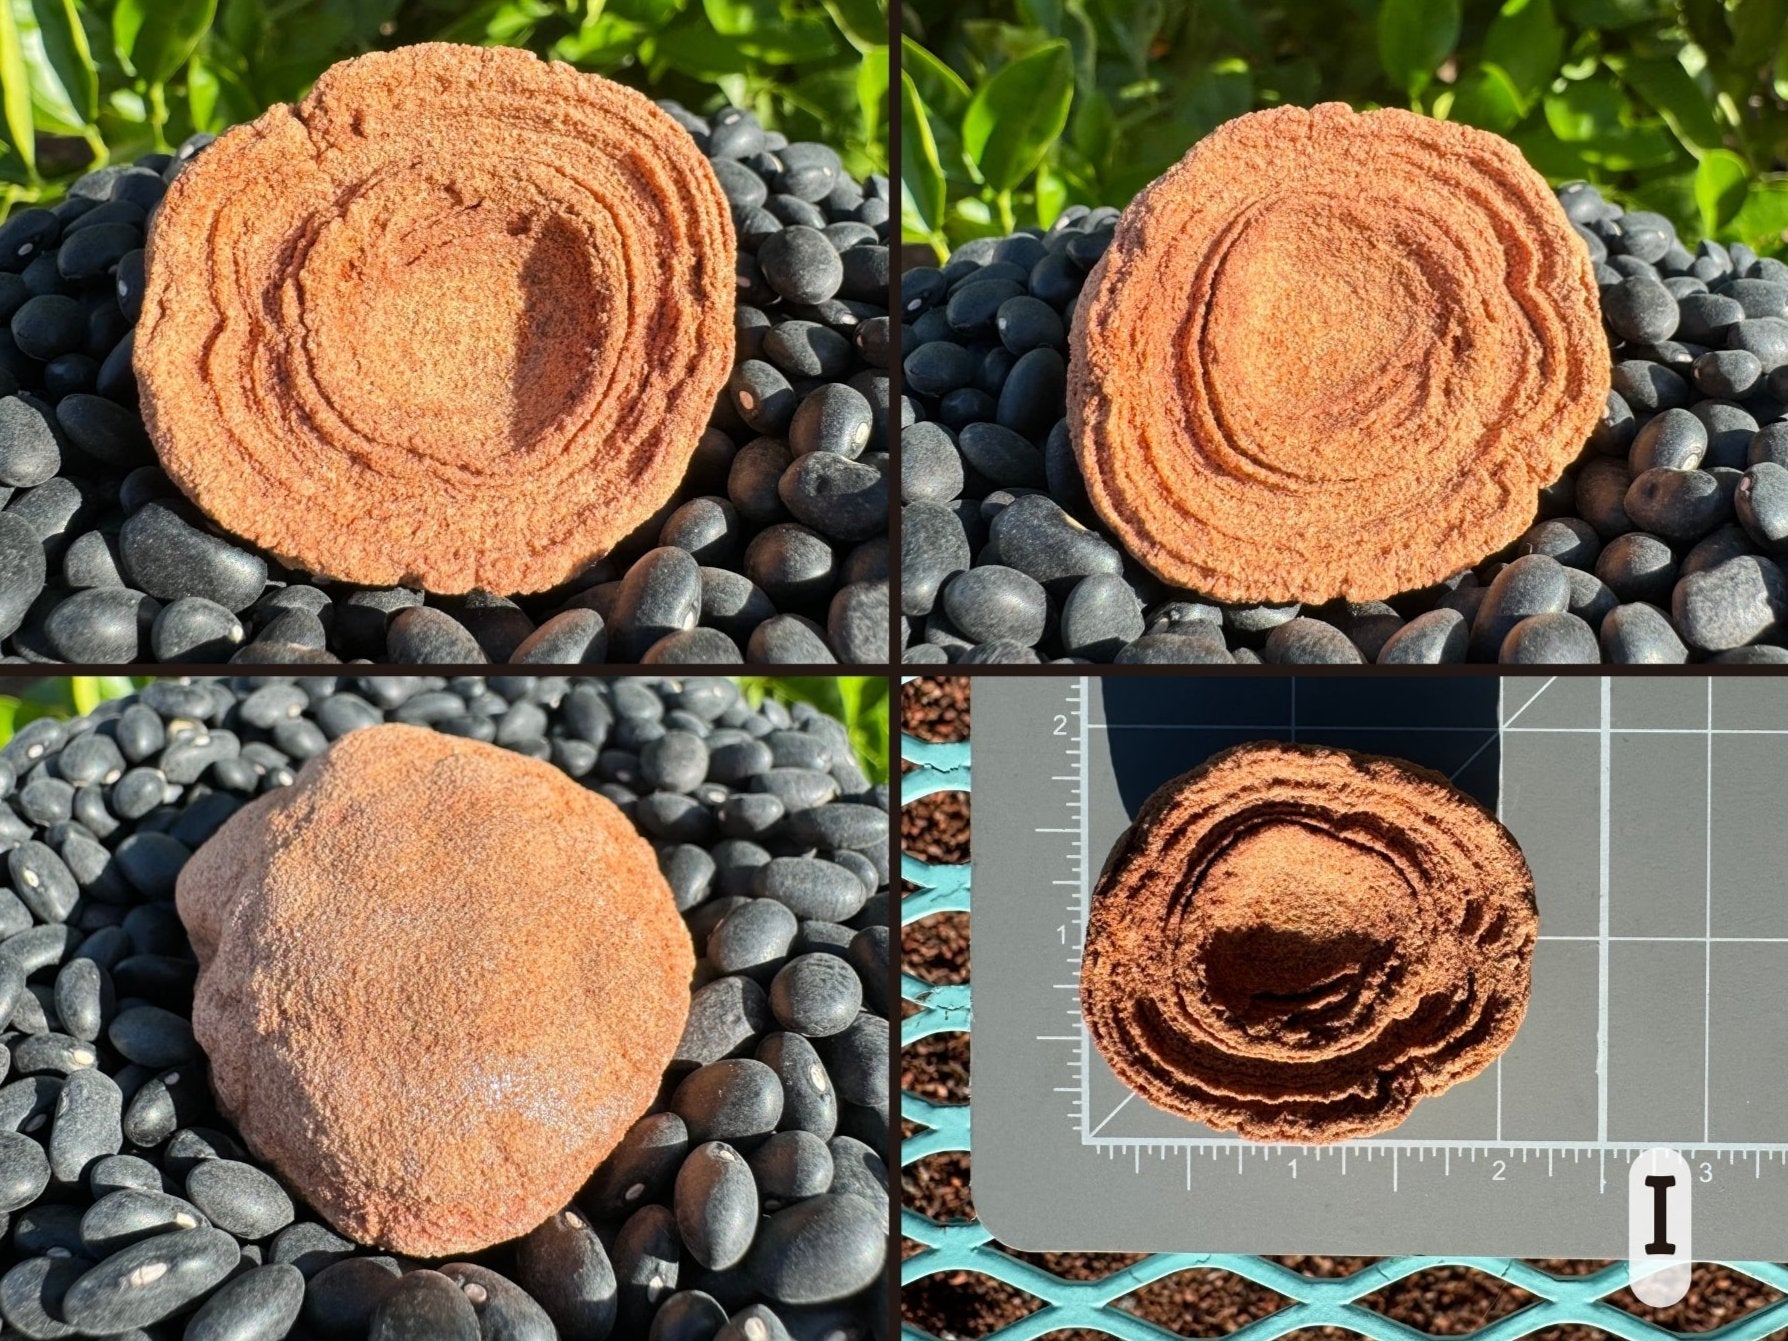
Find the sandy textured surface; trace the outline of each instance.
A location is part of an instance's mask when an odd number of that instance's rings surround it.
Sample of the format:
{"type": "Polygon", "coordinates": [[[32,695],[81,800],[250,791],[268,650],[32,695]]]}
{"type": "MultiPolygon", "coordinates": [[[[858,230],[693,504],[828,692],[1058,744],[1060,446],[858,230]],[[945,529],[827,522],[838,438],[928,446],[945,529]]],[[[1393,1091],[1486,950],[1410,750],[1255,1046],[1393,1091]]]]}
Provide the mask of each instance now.
{"type": "Polygon", "coordinates": [[[171,186],[149,237],[147,287],[135,355],[146,421],[166,471],[216,522],[302,570],[360,584],[417,584],[439,593],[540,591],[570,577],[648,518],[676,490],[732,363],[735,242],[726,199],[689,135],[637,91],[515,49],[423,44],[348,60],[325,73],[302,104],[277,106],[208,147],[171,186]]]}
{"type": "Polygon", "coordinates": [[[1436,774],[1401,761],[1328,748],[1267,742],[1230,749],[1155,791],[1108,859],[1095,889],[1082,970],[1082,1006],[1092,1039],[1120,1079],[1156,1106],[1253,1139],[1320,1144],[1394,1128],[1418,1102],[1478,1073],[1507,1048],[1525,1012],[1538,922],[1531,875],[1514,839],[1482,807],[1436,774]]]}
{"type": "Polygon", "coordinates": [[[469,1251],[525,1233],[564,1205],[654,1096],[683,1029],[694,954],[649,845],[613,805],[543,762],[417,727],[385,725],[350,733],[304,767],[295,783],[240,810],[190,861],[179,878],[177,902],[201,965],[192,1017],[219,1105],[253,1148],[335,1227],[355,1240],[422,1257],[469,1251]]]}
{"type": "Polygon", "coordinates": [[[1376,600],[1447,578],[1516,539],[1536,516],[1537,492],[1578,455],[1606,399],[1608,355],[1589,255],[1541,177],[1499,136],[1393,109],[1357,114],[1341,104],[1259,111],[1224,124],[1131,202],[1077,309],[1071,343],[1069,422],[1092,504],[1137,559],[1167,582],[1226,601],[1376,600]]]}

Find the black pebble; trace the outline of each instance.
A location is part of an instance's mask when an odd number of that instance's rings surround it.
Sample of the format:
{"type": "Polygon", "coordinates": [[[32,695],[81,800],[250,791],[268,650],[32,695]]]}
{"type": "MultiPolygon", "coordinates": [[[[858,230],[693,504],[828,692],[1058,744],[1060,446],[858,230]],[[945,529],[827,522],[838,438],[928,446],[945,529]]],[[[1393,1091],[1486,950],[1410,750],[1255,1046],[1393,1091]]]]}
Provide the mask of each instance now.
{"type": "Polygon", "coordinates": [[[720,1271],[740,1263],[750,1248],[758,1221],[758,1200],[755,1179],[740,1152],[722,1141],[712,1141],[697,1146],[687,1156],[675,1180],[674,1204],[677,1227],[684,1246],[697,1263],[720,1271]]]}
{"type": "Polygon", "coordinates": [[[233,611],[243,611],[262,593],[267,581],[267,565],[263,558],[195,525],[196,513],[186,505],[157,500],[148,502],[125,522],[120,538],[120,550],[126,576],[143,591],[162,600],[191,595],[204,596],[233,611]]]}
{"type": "Polygon", "coordinates": [[[221,1230],[204,1227],[153,1236],[115,1253],[74,1281],[63,1301],[63,1315],[70,1323],[92,1335],[106,1335],[152,1324],[172,1315],[222,1281],[240,1260],[241,1252],[235,1240],[221,1230]]]}
{"type": "Polygon", "coordinates": [[[616,1274],[606,1251],[587,1221],[573,1209],[554,1215],[519,1241],[516,1251],[517,1280],[539,1303],[565,1338],[608,1337],[615,1322],[618,1295],[616,1274]]]}
{"type": "Polygon", "coordinates": [[[415,1270],[402,1277],[373,1310],[367,1341],[479,1341],[480,1328],[477,1314],[457,1284],[441,1273],[430,1270],[415,1270]]]}
{"type": "Polygon", "coordinates": [[[274,1341],[288,1334],[297,1320],[303,1304],[306,1280],[295,1266],[274,1263],[253,1268],[231,1280],[208,1299],[187,1323],[182,1341],[274,1341]]]}

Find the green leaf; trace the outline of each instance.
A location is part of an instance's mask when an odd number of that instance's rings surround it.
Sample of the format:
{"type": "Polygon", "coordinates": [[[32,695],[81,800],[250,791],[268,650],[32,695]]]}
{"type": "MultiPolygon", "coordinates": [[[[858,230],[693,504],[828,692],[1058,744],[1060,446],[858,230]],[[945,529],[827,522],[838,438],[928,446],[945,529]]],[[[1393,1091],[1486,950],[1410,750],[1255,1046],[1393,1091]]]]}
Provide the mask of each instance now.
{"type": "Polygon", "coordinates": [[[628,59],[639,46],[644,30],[642,25],[614,14],[605,12],[586,22],[576,31],[560,38],[551,49],[552,57],[575,64],[606,64],[628,59]]]}
{"type": "Polygon", "coordinates": [[[902,68],[912,79],[928,109],[951,123],[959,121],[971,98],[969,86],[959,74],[909,37],[902,36],[902,68]]]}
{"type": "Polygon", "coordinates": [[[147,106],[141,94],[132,89],[120,88],[112,91],[107,98],[107,108],[114,115],[127,122],[141,124],[147,121],[147,106]]]}
{"type": "Polygon", "coordinates": [[[1618,126],[1601,139],[1580,147],[1584,159],[1610,173],[1626,173],[1665,168],[1672,170],[1691,168],[1694,160],[1683,151],[1675,139],[1660,122],[1634,126],[1618,126]]]}
{"type": "Polygon", "coordinates": [[[632,22],[658,28],[668,23],[687,8],[687,0],[611,0],[602,12],[609,12],[632,22]]]}
{"type": "Polygon", "coordinates": [[[1736,153],[1719,148],[1703,155],[1695,174],[1695,196],[1704,234],[1712,236],[1737,215],[1746,198],[1749,172],[1746,163],[1736,153]]]}
{"type": "Polygon", "coordinates": [[[885,143],[884,127],[887,123],[891,68],[890,49],[885,46],[872,48],[864,54],[856,80],[856,91],[864,129],[864,139],[871,144],[885,143]]]}
{"type": "Polygon", "coordinates": [[[187,96],[194,129],[218,133],[232,125],[253,119],[262,109],[262,103],[247,87],[239,70],[208,56],[207,50],[219,45],[213,40],[202,45],[189,61],[187,72],[187,96]]]}
{"type": "Polygon", "coordinates": [[[554,15],[554,8],[542,0],[491,0],[464,13],[437,33],[434,40],[483,45],[517,46],[526,44],[540,23],[554,15]]]}
{"type": "Polygon", "coordinates": [[[1035,205],[1038,226],[1046,228],[1052,225],[1068,202],[1068,184],[1062,176],[1051,171],[1046,164],[1039,167],[1037,174],[1035,205]]]}
{"type": "Polygon", "coordinates": [[[1774,74],[1773,79],[1773,88],[1778,98],[1788,101],[1788,27],[1785,26],[1780,44],[1776,50],[1773,63],[1774,74]]]}
{"type": "Polygon", "coordinates": [[[112,16],[114,46],[121,63],[151,85],[165,84],[185,63],[216,16],[217,0],[117,0],[112,16]]]}
{"type": "Polygon", "coordinates": [[[1522,119],[1523,99],[1511,78],[1498,65],[1486,63],[1475,68],[1461,80],[1456,91],[1450,114],[1451,120],[1501,133],[1508,131],[1522,119]]]}
{"type": "Polygon", "coordinates": [[[234,49],[250,59],[259,54],[262,39],[266,30],[266,15],[261,0],[224,0],[220,14],[219,31],[234,49]]]}
{"type": "Polygon", "coordinates": [[[77,715],[84,715],[92,711],[101,701],[97,677],[85,676],[69,677],[69,685],[73,709],[77,715]]]}
{"type": "Polygon", "coordinates": [[[1788,0],[1744,0],[1727,8],[1725,15],[1726,25],[1731,34],[1733,50],[1749,53],[1766,52],[1788,32],[1788,0]]]}
{"type": "Polygon", "coordinates": [[[1567,83],[1562,92],[1547,95],[1542,102],[1548,126],[1559,140],[1569,143],[1594,142],[1610,134],[1619,126],[1623,103],[1620,91],[1609,81],[1592,78],[1567,83]]]}
{"type": "Polygon", "coordinates": [[[1104,164],[1110,157],[1113,148],[1116,125],[1110,101],[1103,93],[1096,90],[1089,95],[1082,97],[1076,105],[1072,120],[1071,141],[1077,152],[1090,163],[1096,166],[1104,164]]]}
{"type": "Polygon", "coordinates": [[[1169,108],[1175,122],[1185,130],[1185,142],[1175,147],[1174,160],[1194,143],[1223,123],[1247,112],[1253,104],[1253,80],[1248,66],[1237,58],[1214,61],[1207,68],[1186,74],[1176,81],[1177,96],[1169,108]]]}
{"type": "Polygon", "coordinates": [[[962,120],[963,150],[995,192],[1011,191],[1035,169],[1066,126],[1073,89],[1073,64],[1067,42],[1053,41],[1005,66],[978,87],[962,120]]]}
{"type": "Polygon", "coordinates": [[[9,5],[0,4],[0,119],[3,119],[7,145],[20,160],[31,177],[36,173],[35,130],[33,122],[31,92],[20,36],[9,5]]]}
{"type": "Polygon", "coordinates": [[[835,44],[830,24],[812,14],[784,17],[774,0],[703,0],[703,9],[714,32],[736,45],[739,55],[784,64],[799,64],[824,58],[833,53],[835,44]]]}
{"type": "Polygon", "coordinates": [[[750,62],[737,42],[720,36],[700,12],[692,12],[657,35],[646,48],[673,69],[701,80],[716,80],[725,75],[746,73],[750,68],[750,62]]]}
{"type": "Polygon", "coordinates": [[[98,73],[75,0],[32,0],[32,7],[44,54],[70,103],[84,124],[91,124],[98,114],[98,73]]]}
{"type": "Polygon", "coordinates": [[[1711,93],[1704,92],[1679,61],[1666,57],[1650,58],[1609,56],[1606,62],[1640,98],[1657,112],[1684,146],[1697,155],[1723,146],[1724,135],[1713,110],[1711,93]]]}
{"type": "Polygon", "coordinates": [[[996,218],[990,205],[979,197],[964,197],[951,201],[944,231],[953,245],[959,245],[977,237],[1002,236],[1010,231],[996,218]]]}
{"type": "Polygon", "coordinates": [[[1577,27],[1592,29],[1629,27],[1659,17],[1665,10],[1666,0],[1562,0],[1562,8],[1567,19],[1577,27]]]}
{"type": "Polygon", "coordinates": [[[1164,0],[1090,0],[1095,29],[1112,39],[1112,44],[1124,55],[1135,75],[1141,76],[1147,69],[1151,50],[1162,25],[1165,14],[1164,0]]]}
{"type": "Polygon", "coordinates": [[[1520,150],[1529,165],[1552,182],[1576,180],[1592,176],[1578,146],[1560,140],[1545,121],[1530,118],[1514,131],[1510,137],[1520,150]]]}
{"type": "Polygon", "coordinates": [[[1563,56],[1564,34],[1553,13],[1551,0],[1506,0],[1486,33],[1481,53],[1481,62],[1497,67],[1515,91],[1523,113],[1549,85],[1563,56]]]}
{"type": "Polygon", "coordinates": [[[1377,15],[1377,39],[1381,65],[1393,83],[1413,95],[1424,89],[1437,69],[1453,51],[1458,43],[1462,21],[1460,0],[1383,0],[1377,15]]]}
{"type": "Polygon", "coordinates": [[[76,107],[49,58],[31,0],[10,0],[12,16],[17,31],[29,88],[35,129],[43,134],[67,136],[83,135],[91,120],[76,107]]]}
{"type": "Polygon", "coordinates": [[[887,13],[876,0],[824,0],[824,7],[836,26],[851,44],[866,55],[873,48],[886,45],[888,30],[887,13]]]}
{"type": "Polygon", "coordinates": [[[187,99],[190,113],[195,129],[216,131],[220,120],[218,110],[221,99],[221,83],[216,70],[196,52],[189,60],[187,72],[187,99]]]}
{"type": "Polygon", "coordinates": [[[901,73],[901,90],[903,231],[909,235],[924,238],[934,237],[941,232],[945,203],[945,180],[926,107],[910,73],[903,69],[901,73]],[[906,222],[909,217],[917,228],[908,228],[906,222]]]}
{"type": "Polygon", "coordinates": [[[1755,248],[1780,253],[1788,242],[1788,178],[1753,184],[1742,207],[1730,224],[1729,231],[1755,248]]]}

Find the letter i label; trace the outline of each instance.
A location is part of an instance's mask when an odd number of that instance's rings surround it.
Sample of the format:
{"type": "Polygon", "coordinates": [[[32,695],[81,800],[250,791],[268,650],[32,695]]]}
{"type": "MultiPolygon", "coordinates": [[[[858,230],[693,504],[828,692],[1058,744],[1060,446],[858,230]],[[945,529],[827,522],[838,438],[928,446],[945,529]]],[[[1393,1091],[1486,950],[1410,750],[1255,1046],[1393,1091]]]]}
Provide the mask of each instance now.
{"type": "Polygon", "coordinates": [[[1655,1148],[1642,1151],[1632,1164],[1629,1174],[1628,1220],[1629,1276],[1632,1291],[1643,1303],[1662,1308],[1683,1299],[1690,1283],[1692,1178],[1686,1161],[1675,1149],[1655,1148]]]}

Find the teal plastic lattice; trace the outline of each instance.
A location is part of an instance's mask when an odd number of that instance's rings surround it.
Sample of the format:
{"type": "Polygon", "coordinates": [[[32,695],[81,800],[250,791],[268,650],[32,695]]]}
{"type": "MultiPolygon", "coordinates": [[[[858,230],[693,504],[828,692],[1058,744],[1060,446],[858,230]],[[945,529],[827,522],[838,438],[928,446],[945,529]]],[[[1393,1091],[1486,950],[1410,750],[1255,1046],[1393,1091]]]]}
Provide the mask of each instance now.
{"type": "MultiPolygon", "coordinates": [[[[1117,1307],[1117,1301],[1141,1287],[1189,1268],[1217,1269],[1246,1278],[1288,1299],[1287,1306],[1229,1335],[1242,1341],[1265,1341],[1307,1326],[1335,1326],[1384,1341],[1413,1341],[1428,1335],[1371,1310],[1360,1301],[1391,1283],[1436,1266],[1466,1266],[1519,1287],[1538,1301],[1466,1335],[1478,1341],[1506,1341],[1561,1324],[1586,1324],[1632,1341],[1656,1341],[1680,1336],[1615,1307],[1606,1299],[1629,1283],[1623,1262],[1584,1277],[1557,1277],[1516,1260],[1496,1258],[1414,1257],[1383,1259],[1348,1277],[1328,1279],[1310,1278],[1263,1258],[1222,1254],[1155,1254],[1098,1281],[1067,1281],[1000,1251],[979,1223],[939,1223],[906,1208],[902,1214],[902,1234],[923,1249],[902,1263],[902,1284],[945,1272],[974,1272],[996,1279],[1043,1301],[1039,1310],[988,1335],[987,1341],[1027,1341],[1060,1329],[1081,1328],[1129,1341],[1169,1341],[1177,1336],[1117,1307]]],[[[940,791],[970,791],[969,744],[935,744],[902,735],[901,758],[913,768],[902,780],[902,805],[940,791]]],[[[971,1029],[970,985],[931,985],[902,972],[902,995],[917,1008],[902,1024],[902,1047],[941,1032],[971,1029]]],[[[922,1129],[902,1145],[903,1167],[937,1153],[971,1151],[969,1110],[902,1093],[901,1114],[922,1129]]],[[[903,925],[940,912],[970,909],[970,866],[932,864],[902,856],[902,876],[913,887],[902,903],[903,925]]],[[[1750,1341],[1788,1328],[1788,1297],[1698,1338],[1750,1341]]],[[[1724,1264],[1788,1295],[1788,1268],[1765,1261],[1724,1264]]],[[[909,1326],[903,1330],[904,1341],[935,1341],[927,1333],[909,1326]]]]}

